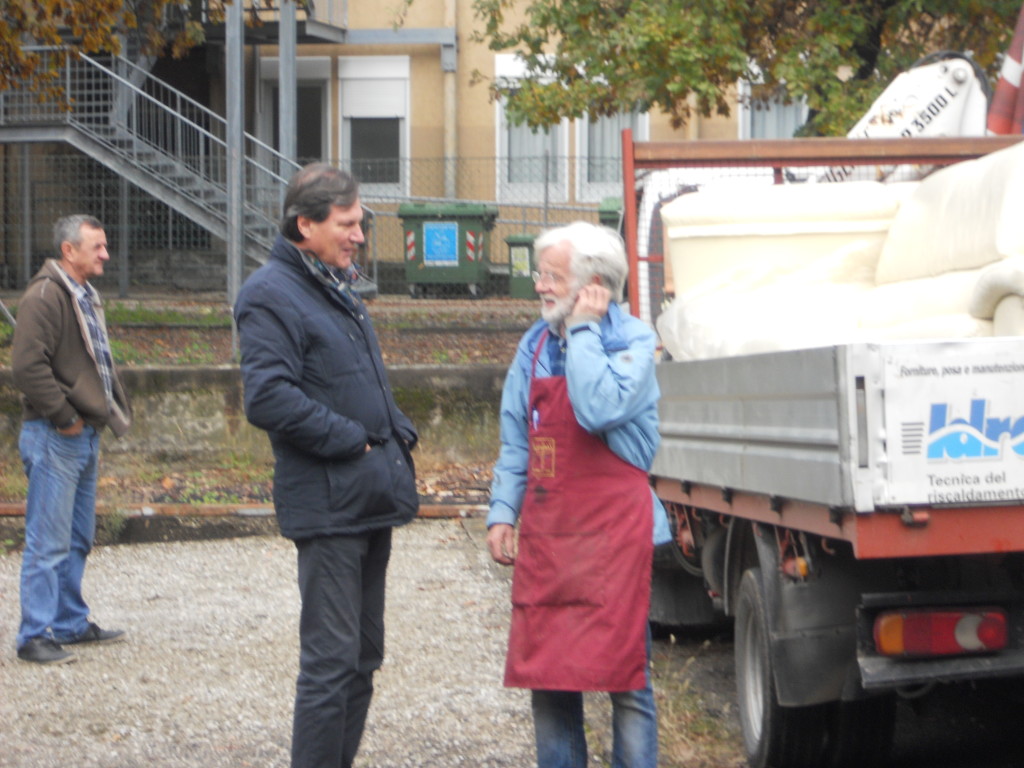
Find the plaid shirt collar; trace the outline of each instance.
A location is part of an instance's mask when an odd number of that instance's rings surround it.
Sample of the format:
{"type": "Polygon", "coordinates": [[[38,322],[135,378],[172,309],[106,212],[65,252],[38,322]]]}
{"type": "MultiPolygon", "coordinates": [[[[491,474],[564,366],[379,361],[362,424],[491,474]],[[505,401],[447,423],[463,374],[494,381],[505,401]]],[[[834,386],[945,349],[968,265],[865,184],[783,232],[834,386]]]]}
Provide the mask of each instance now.
{"type": "Polygon", "coordinates": [[[93,287],[87,282],[83,285],[68,276],[67,283],[72,291],[86,323],[88,335],[92,345],[94,355],[104,388],[108,407],[113,407],[113,362],[107,333],[94,308],[101,304],[99,296],[93,287]]]}

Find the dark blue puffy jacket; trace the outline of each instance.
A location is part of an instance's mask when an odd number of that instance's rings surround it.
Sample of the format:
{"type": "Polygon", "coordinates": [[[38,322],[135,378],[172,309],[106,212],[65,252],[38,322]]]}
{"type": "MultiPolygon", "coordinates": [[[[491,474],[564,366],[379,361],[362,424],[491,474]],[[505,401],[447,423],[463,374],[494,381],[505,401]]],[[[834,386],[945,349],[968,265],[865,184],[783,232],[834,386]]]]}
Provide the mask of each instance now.
{"type": "Polygon", "coordinates": [[[375,334],[363,303],[350,294],[348,300],[312,275],[296,247],[279,235],[267,263],[252,274],[242,287],[234,309],[240,342],[245,411],[250,423],[267,431],[275,455],[274,502],[280,529],[285,536],[296,540],[320,535],[353,534],[404,524],[414,517],[419,506],[410,451],[418,437],[413,425],[394,403],[375,334]]]}

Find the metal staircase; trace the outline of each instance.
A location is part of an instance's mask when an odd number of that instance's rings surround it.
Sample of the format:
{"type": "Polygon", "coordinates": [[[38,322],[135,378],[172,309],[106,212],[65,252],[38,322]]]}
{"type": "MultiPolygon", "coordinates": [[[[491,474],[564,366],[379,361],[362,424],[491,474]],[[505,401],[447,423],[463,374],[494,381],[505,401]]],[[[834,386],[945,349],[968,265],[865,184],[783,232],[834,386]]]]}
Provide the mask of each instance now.
{"type": "MultiPolygon", "coordinates": [[[[122,57],[70,56],[57,47],[39,51],[59,64],[61,93],[41,95],[24,88],[0,92],[0,141],[21,142],[61,141],[68,143],[201,226],[217,238],[227,239],[229,219],[227,181],[228,150],[226,120],[122,57]]],[[[262,263],[277,233],[281,202],[288,177],[300,166],[247,133],[244,140],[244,249],[246,257],[262,263]]]]}

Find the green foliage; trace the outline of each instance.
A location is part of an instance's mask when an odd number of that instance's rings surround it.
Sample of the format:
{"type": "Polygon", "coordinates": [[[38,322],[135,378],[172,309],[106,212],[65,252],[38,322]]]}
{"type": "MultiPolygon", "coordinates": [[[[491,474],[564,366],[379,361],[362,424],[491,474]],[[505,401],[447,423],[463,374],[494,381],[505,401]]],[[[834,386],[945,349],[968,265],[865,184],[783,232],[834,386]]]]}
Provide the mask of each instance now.
{"type": "MultiPolygon", "coordinates": [[[[969,52],[995,82],[999,55],[1007,49],[1021,0],[867,0],[853,4],[845,0],[670,0],[473,0],[474,15],[483,25],[473,37],[495,51],[518,51],[526,62],[528,77],[515,83],[490,81],[491,97],[505,99],[510,119],[536,127],[554,124],[562,118],[612,114],[636,108],[664,110],[677,128],[695,112],[727,114],[737,79],[759,82],[753,97],[807,98],[811,113],[808,134],[845,135],[889,82],[924,56],[942,50],[969,52]]],[[[487,80],[478,70],[473,80],[487,80]]]]}

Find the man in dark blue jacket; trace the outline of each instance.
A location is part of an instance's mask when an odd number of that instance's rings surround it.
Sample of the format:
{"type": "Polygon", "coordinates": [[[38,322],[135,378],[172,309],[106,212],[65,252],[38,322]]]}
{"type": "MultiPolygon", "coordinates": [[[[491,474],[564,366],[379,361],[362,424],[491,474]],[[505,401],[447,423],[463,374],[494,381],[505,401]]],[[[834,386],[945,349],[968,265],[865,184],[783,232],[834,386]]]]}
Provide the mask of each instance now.
{"type": "Polygon", "coordinates": [[[245,409],[249,421],[269,434],[275,458],[274,503],[281,532],[297,544],[300,599],[300,662],[293,723],[292,768],[351,767],[359,745],[373,689],[372,676],[383,660],[385,574],[390,553],[392,527],[408,523],[417,513],[418,502],[411,451],[418,437],[412,422],[396,407],[366,307],[350,288],[356,275],[353,262],[362,241],[362,209],[355,181],[346,173],[322,163],[302,168],[291,180],[285,198],[281,232],[266,263],[245,282],[234,309],[240,340],[245,409]]]}

